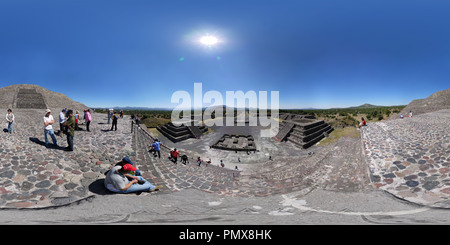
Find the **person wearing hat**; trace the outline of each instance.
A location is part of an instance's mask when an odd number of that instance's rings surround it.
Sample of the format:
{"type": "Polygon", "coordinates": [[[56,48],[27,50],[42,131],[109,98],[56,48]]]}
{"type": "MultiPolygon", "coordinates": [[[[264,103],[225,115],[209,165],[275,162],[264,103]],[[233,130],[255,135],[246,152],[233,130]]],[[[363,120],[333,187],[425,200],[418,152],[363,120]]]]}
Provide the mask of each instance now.
{"type": "Polygon", "coordinates": [[[74,150],[73,141],[75,125],[75,121],[72,110],[68,110],[67,115],[69,116],[64,124],[65,128],[66,126],[67,134],[67,140],[68,146],[66,149],[66,151],[72,151],[74,150]]]}
{"type": "Polygon", "coordinates": [[[44,121],[44,129],[45,141],[45,145],[48,149],[49,142],[48,141],[48,135],[49,133],[51,137],[54,145],[56,147],[58,147],[57,142],[52,125],[53,125],[54,121],[54,119],[52,115],[51,114],[51,110],[47,108],[46,113],[43,119],[44,121]]]}
{"type": "Polygon", "coordinates": [[[163,187],[162,185],[155,186],[146,180],[141,176],[125,176],[131,171],[136,171],[136,168],[130,164],[126,164],[122,166],[116,165],[110,170],[106,176],[104,184],[107,189],[113,192],[118,193],[129,193],[147,191],[154,191],[159,189],[163,187]]]}
{"type": "MultiPolygon", "coordinates": [[[[130,165],[134,166],[134,164],[129,157],[124,157],[121,161],[116,164],[116,166],[122,166],[126,164],[132,164],[130,165]]],[[[131,175],[136,176],[141,176],[141,173],[139,169],[135,169],[137,170],[131,172],[131,175]]]]}

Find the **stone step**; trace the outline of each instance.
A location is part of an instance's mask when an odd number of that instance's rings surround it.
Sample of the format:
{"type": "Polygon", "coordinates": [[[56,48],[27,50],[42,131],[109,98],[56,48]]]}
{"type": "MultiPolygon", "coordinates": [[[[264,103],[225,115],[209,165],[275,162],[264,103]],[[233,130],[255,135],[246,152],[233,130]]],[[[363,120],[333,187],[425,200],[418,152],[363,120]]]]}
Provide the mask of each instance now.
{"type": "Polygon", "coordinates": [[[203,133],[202,132],[197,126],[187,126],[187,127],[194,137],[198,139],[199,138],[201,137],[203,133]]]}
{"type": "Polygon", "coordinates": [[[47,108],[43,95],[39,93],[34,89],[20,89],[17,95],[16,102],[16,108],[21,108],[40,109],[45,109],[47,108]]]}
{"type": "Polygon", "coordinates": [[[275,137],[278,141],[283,141],[291,131],[294,126],[294,124],[292,123],[285,123],[281,129],[280,129],[278,133],[275,137]]]}
{"type": "Polygon", "coordinates": [[[291,138],[299,142],[307,142],[315,138],[321,134],[330,130],[331,126],[330,125],[326,125],[328,126],[318,129],[318,130],[307,135],[301,135],[294,133],[294,132],[289,135],[289,138],[291,138]]]}
{"type": "Polygon", "coordinates": [[[288,140],[293,143],[305,149],[308,148],[318,142],[325,137],[324,133],[330,134],[333,130],[332,126],[331,128],[330,126],[326,131],[321,133],[314,138],[306,142],[297,140],[293,137],[289,137],[288,140]]]}

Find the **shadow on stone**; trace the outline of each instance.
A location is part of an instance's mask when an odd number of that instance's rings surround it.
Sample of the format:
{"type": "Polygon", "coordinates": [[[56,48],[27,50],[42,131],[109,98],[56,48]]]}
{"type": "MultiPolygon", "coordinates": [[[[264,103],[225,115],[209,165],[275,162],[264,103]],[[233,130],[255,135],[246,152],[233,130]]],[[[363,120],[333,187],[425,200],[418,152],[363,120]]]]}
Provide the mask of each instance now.
{"type": "MultiPolygon", "coordinates": [[[[30,137],[29,140],[32,141],[32,142],[45,147],[45,142],[42,141],[37,138],[33,137],[30,137]]],[[[66,148],[64,147],[56,146],[51,143],[49,143],[49,148],[51,148],[60,150],[64,150],[66,148]]]]}
{"type": "Polygon", "coordinates": [[[33,137],[28,138],[31,140],[29,141],[31,141],[42,146],[45,146],[45,142],[42,141],[37,138],[33,137]]]}
{"type": "Polygon", "coordinates": [[[93,194],[104,195],[111,195],[116,193],[112,192],[105,188],[104,184],[104,180],[106,179],[97,179],[97,180],[91,183],[88,187],[90,192],[95,193],[93,194]]]}

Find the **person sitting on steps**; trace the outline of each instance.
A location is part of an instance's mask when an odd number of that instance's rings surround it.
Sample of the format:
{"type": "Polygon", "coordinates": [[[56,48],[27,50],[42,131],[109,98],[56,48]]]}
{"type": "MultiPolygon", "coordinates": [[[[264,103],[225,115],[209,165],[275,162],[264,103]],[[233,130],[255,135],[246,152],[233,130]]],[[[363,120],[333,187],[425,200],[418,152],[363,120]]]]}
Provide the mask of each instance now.
{"type": "Polygon", "coordinates": [[[149,192],[158,190],[162,188],[162,185],[155,186],[146,180],[141,176],[130,176],[132,177],[125,176],[131,171],[136,171],[137,169],[130,164],[125,164],[122,166],[118,165],[113,167],[107,174],[105,180],[104,184],[107,189],[113,192],[127,194],[125,193],[141,192],[145,191],[149,192]]]}

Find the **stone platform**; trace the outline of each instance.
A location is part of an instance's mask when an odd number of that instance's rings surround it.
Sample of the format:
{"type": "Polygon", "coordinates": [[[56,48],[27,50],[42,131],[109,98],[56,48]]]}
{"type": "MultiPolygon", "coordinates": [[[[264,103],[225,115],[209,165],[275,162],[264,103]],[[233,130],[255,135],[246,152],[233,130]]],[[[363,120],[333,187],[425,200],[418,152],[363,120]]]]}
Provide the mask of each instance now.
{"type": "Polygon", "coordinates": [[[333,128],[324,121],[322,120],[318,120],[311,116],[305,115],[286,115],[281,117],[285,119],[280,125],[279,133],[274,137],[279,141],[289,141],[297,145],[302,148],[308,148],[315,144],[332,132],[333,128]]]}
{"type": "Polygon", "coordinates": [[[253,136],[249,135],[241,135],[233,134],[231,135],[225,134],[214,144],[211,147],[213,148],[226,150],[239,151],[256,151],[256,144],[255,144],[253,136]]]}
{"type": "MultiPolygon", "coordinates": [[[[450,110],[430,113],[407,119],[370,123],[362,129],[362,144],[359,138],[345,138],[326,146],[314,146],[308,150],[291,149],[290,142],[279,142],[272,138],[258,141],[260,150],[240,159],[256,164],[247,164],[246,170],[234,170],[231,160],[240,153],[226,152],[226,168],[219,167],[217,158],[210,164],[203,163],[199,167],[194,160],[199,156],[205,159],[222,154],[216,149],[209,149],[210,143],[216,141],[215,134],[206,135],[202,140],[190,139],[176,146],[181,153],[188,155],[190,163],[186,165],[180,163],[175,164],[167,158],[170,147],[162,147],[161,158],[154,157],[148,150],[153,140],[150,133],[136,126],[130,133],[131,119],[119,119],[118,131],[111,131],[105,114],[93,113],[92,132],[75,131],[75,152],[68,152],[43,146],[43,126],[41,121],[44,111],[35,109],[15,109],[16,120],[15,131],[12,135],[4,133],[0,138],[0,208],[39,208],[63,206],[99,195],[111,195],[103,186],[104,172],[125,156],[129,156],[143,173],[144,177],[156,185],[165,185],[160,191],[142,195],[153,195],[168,194],[188,189],[194,189],[220,196],[251,197],[263,197],[317,188],[335,191],[358,191],[377,188],[414,203],[435,207],[449,208],[450,186],[449,128],[445,124],[450,118],[450,110]],[[273,156],[270,161],[266,154],[273,156]]],[[[58,145],[66,147],[66,139],[58,137],[58,145]]],[[[174,143],[162,141],[165,145],[174,143]]]]}
{"type": "Polygon", "coordinates": [[[177,126],[172,123],[169,123],[164,125],[157,127],[158,132],[159,131],[166,137],[173,142],[177,142],[185,140],[191,138],[200,138],[204,132],[208,130],[206,126],[189,126],[183,125],[177,126]]]}
{"type": "MultiPolygon", "coordinates": [[[[0,159],[2,159],[0,167],[0,208],[38,208],[63,205],[87,198],[94,195],[91,189],[94,182],[104,177],[103,173],[112,165],[125,156],[134,157],[135,153],[133,149],[132,135],[130,133],[130,121],[119,119],[119,131],[109,131],[111,124],[106,124],[107,119],[106,114],[92,113],[91,131],[75,131],[73,152],[67,152],[62,149],[67,146],[66,136],[61,137],[56,136],[59,148],[54,147],[46,148],[44,142],[43,117],[46,110],[36,109],[14,109],[15,119],[14,134],[2,133],[0,137],[0,159]]],[[[54,118],[58,118],[59,109],[52,109],[54,118]]],[[[54,130],[59,131],[59,125],[55,124],[54,130]]],[[[85,125],[80,125],[81,129],[85,129],[85,125]]]]}
{"type": "MultiPolygon", "coordinates": [[[[64,151],[59,148],[45,148],[44,144],[42,118],[44,111],[32,109],[15,109],[17,123],[13,135],[4,134],[0,137],[0,156],[2,160],[0,170],[0,209],[17,208],[40,208],[64,206],[100,195],[108,195],[113,194],[104,188],[103,183],[105,177],[103,173],[125,156],[129,156],[147,179],[154,184],[164,186],[159,192],[142,194],[153,195],[167,194],[188,189],[196,189],[210,194],[243,197],[262,197],[286,193],[319,186],[333,190],[365,188],[363,166],[356,168],[354,163],[361,163],[359,140],[348,142],[343,141],[332,149],[324,147],[314,147],[315,154],[311,155],[297,149],[290,154],[291,147],[269,137],[261,142],[263,152],[255,152],[241,157],[242,161],[257,163],[247,165],[246,170],[235,170],[229,154],[225,159],[226,168],[219,167],[219,161],[213,157],[220,154],[217,149],[209,149],[209,144],[205,142],[206,153],[200,150],[198,140],[192,139],[193,148],[189,148],[190,143],[183,143],[177,147],[181,153],[188,155],[190,163],[186,165],[179,163],[175,164],[167,158],[170,148],[166,144],[174,144],[169,141],[163,143],[161,158],[154,157],[148,150],[153,140],[149,132],[135,125],[132,134],[130,129],[131,119],[118,119],[118,131],[110,131],[110,125],[106,124],[107,118],[105,114],[94,113],[90,132],[76,130],[74,140],[75,149],[72,153],[64,151]],[[199,167],[194,160],[199,156],[205,160],[212,157],[212,165],[204,162],[199,167]],[[273,148],[271,161],[265,152],[273,148]],[[341,172],[345,169],[348,173],[341,172]]],[[[65,138],[57,137],[59,146],[64,148],[67,144],[65,138]]],[[[213,139],[214,134],[205,135],[213,139]]]]}
{"type": "Polygon", "coordinates": [[[413,202],[435,207],[450,208],[450,128],[447,124],[450,120],[450,109],[418,115],[414,117],[373,123],[369,123],[367,127],[362,128],[362,139],[364,147],[364,151],[370,170],[370,178],[375,186],[400,198],[413,202]]]}

